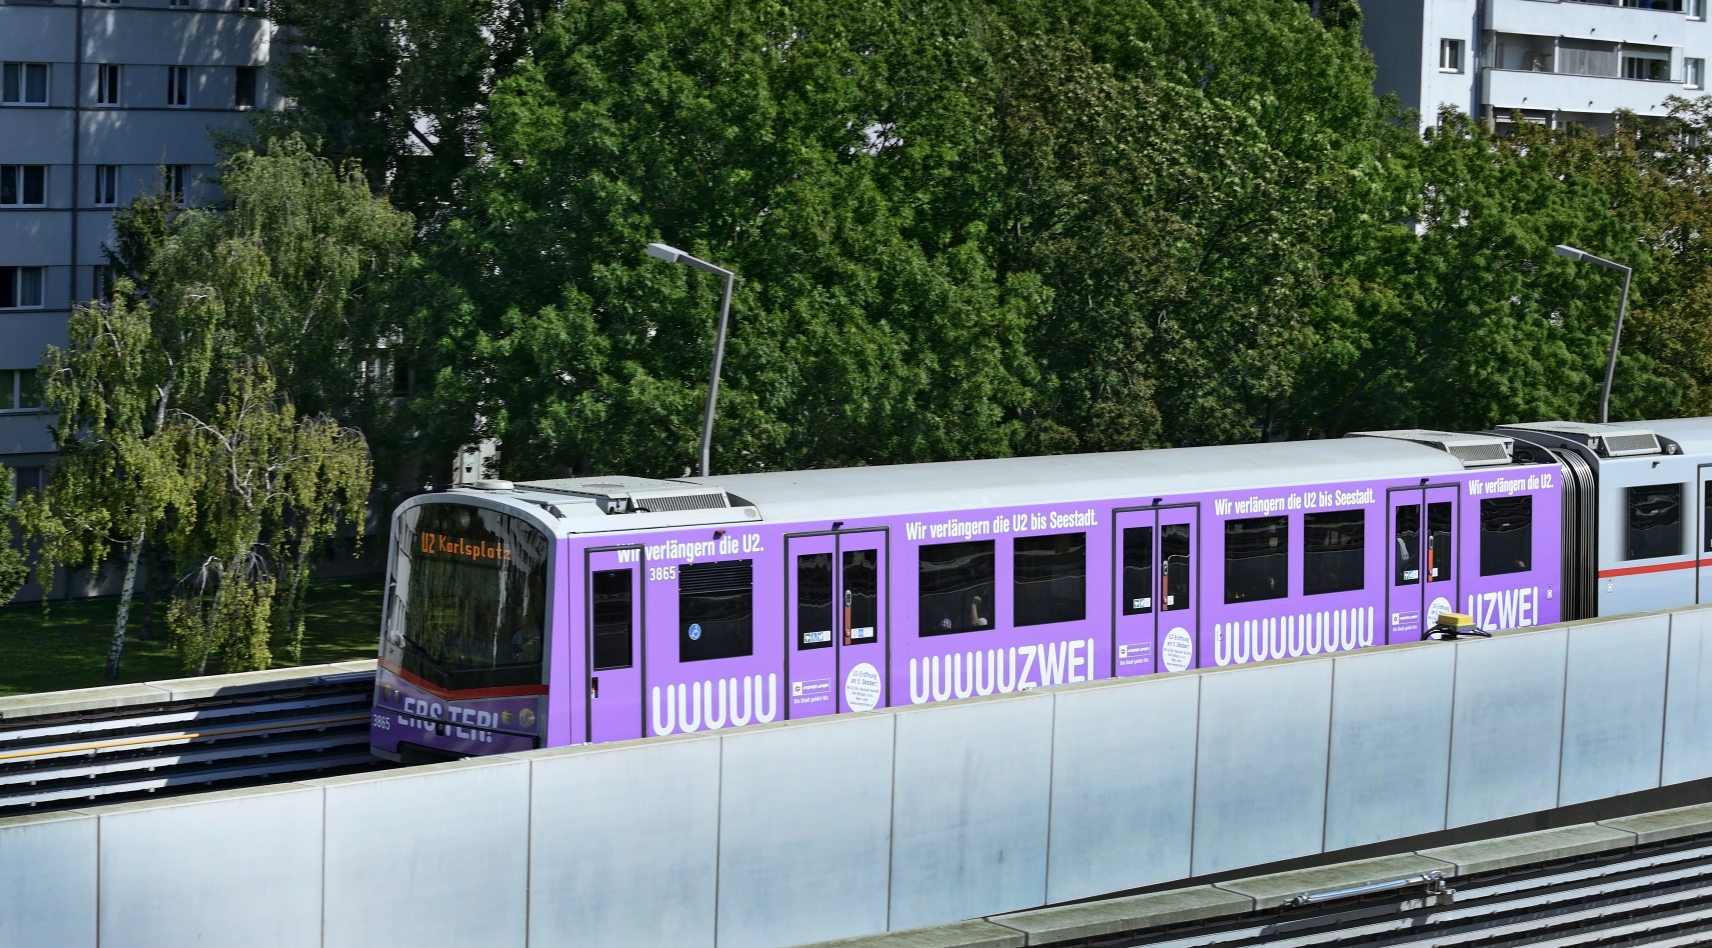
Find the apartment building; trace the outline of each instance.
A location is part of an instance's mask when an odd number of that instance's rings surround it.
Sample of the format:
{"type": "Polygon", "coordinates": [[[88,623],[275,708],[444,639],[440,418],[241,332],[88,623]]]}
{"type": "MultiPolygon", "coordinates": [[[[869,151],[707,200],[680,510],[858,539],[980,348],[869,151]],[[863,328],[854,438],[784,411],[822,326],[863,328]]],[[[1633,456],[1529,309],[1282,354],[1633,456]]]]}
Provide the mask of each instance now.
{"type": "Polygon", "coordinates": [[[1705,21],[1706,0],[1364,0],[1363,39],[1377,62],[1376,92],[1397,92],[1405,107],[1418,109],[1425,124],[1433,124],[1441,107],[1450,106],[1502,129],[1519,112],[1524,120],[1556,127],[1570,122],[1608,131],[1612,114],[1622,109],[1649,116],[1665,115],[1669,96],[1695,97],[1705,92],[1707,58],[1712,58],[1712,29],[1705,21]]]}
{"type": "Polygon", "coordinates": [[[149,187],[166,187],[182,201],[205,199],[216,156],[210,131],[247,129],[246,110],[268,107],[273,98],[267,70],[276,27],[256,15],[258,0],[0,0],[0,463],[17,470],[18,490],[38,485],[53,448],[33,373],[46,346],[66,344],[66,321],[74,303],[102,296],[107,279],[102,246],[111,240],[112,209],[149,187]]]}

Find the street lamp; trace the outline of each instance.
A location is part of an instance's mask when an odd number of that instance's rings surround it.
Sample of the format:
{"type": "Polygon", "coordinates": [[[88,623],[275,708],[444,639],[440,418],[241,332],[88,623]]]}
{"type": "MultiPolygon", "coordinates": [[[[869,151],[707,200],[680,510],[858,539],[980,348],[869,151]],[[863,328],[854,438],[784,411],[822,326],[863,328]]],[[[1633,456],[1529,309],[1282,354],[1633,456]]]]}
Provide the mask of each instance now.
{"type": "Polygon", "coordinates": [[[1609,402],[1613,381],[1614,371],[1632,275],[1632,268],[1567,245],[1559,244],[1554,248],[1557,255],[1573,260],[1588,262],[1622,272],[1624,277],[1619,309],[1614,327],[1603,386],[1600,398],[1599,423],[1608,423],[1609,402]]]}
{"type": "Polygon", "coordinates": [[[729,308],[733,290],[735,276],[733,272],[709,263],[663,243],[650,243],[647,248],[648,255],[670,263],[677,263],[720,276],[725,280],[705,410],[700,449],[701,477],[710,476],[710,455],[712,430],[726,336],[729,308]]]}

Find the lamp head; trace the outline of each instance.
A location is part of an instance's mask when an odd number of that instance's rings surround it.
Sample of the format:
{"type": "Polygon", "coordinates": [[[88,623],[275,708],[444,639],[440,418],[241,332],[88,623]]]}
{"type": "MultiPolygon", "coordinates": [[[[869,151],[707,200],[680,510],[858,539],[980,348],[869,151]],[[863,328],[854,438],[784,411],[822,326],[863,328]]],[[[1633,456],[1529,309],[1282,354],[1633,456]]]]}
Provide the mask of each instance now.
{"type": "Polygon", "coordinates": [[[671,263],[677,263],[682,256],[686,256],[683,252],[663,243],[649,243],[647,247],[647,255],[671,263]]]}
{"type": "Polygon", "coordinates": [[[1554,252],[1558,255],[1573,260],[1581,260],[1586,256],[1586,252],[1570,246],[1562,244],[1555,245],[1554,252]]]}

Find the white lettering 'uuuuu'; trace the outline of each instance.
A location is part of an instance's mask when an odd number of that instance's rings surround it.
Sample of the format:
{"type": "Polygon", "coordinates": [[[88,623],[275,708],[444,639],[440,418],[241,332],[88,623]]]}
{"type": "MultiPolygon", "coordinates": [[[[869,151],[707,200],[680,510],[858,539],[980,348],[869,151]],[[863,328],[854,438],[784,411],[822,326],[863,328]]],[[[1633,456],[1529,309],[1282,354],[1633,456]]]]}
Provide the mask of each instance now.
{"type": "Polygon", "coordinates": [[[1094,679],[1095,639],[1079,639],[1046,644],[970,651],[910,660],[910,697],[913,704],[1016,691],[1094,679]],[[1037,670],[1041,680],[1033,680],[1037,670]]]}
{"type": "Polygon", "coordinates": [[[1320,654],[1371,646],[1375,641],[1374,608],[1359,607],[1291,616],[1214,624],[1214,658],[1218,666],[1320,654]]]}
{"type": "Polygon", "coordinates": [[[697,682],[664,687],[664,711],[662,715],[662,686],[653,686],[651,696],[652,729],[655,736],[665,736],[678,730],[686,734],[701,729],[716,730],[726,726],[742,727],[750,722],[767,723],[775,719],[778,709],[777,674],[767,673],[764,684],[760,675],[742,677],[740,686],[738,678],[697,682]],[[740,687],[742,696],[741,713],[738,700],[740,687]]]}

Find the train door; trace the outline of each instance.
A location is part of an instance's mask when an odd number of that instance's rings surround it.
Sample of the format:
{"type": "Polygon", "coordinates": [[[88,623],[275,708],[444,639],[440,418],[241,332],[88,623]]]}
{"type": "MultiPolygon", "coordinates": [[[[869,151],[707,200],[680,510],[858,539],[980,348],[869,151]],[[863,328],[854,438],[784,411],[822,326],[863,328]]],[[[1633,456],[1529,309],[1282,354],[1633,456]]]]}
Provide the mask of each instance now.
{"type": "Polygon", "coordinates": [[[1424,629],[1430,626],[1441,612],[1456,611],[1459,566],[1456,545],[1458,487],[1454,486],[1396,489],[1388,492],[1386,527],[1386,578],[1389,643],[1420,641],[1424,629]]]}
{"type": "Polygon", "coordinates": [[[588,604],[585,645],[585,741],[602,742],[639,738],[644,734],[642,647],[644,565],[640,547],[590,551],[587,555],[585,575],[585,600],[588,604]]]}
{"type": "Polygon", "coordinates": [[[1114,519],[1116,560],[1113,658],[1117,677],[1163,671],[1180,671],[1193,666],[1197,625],[1192,554],[1196,536],[1198,508],[1191,506],[1118,511],[1114,519]]]}
{"type": "Polygon", "coordinates": [[[886,663],[886,533],[883,529],[791,537],[787,541],[786,571],[788,647],[789,715],[793,718],[871,710],[884,704],[884,684],[880,670],[886,663]]]}
{"type": "Polygon", "coordinates": [[[1694,542],[1696,546],[1697,603],[1712,603],[1712,465],[1700,465],[1697,471],[1696,484],[1697,502],[1695,506],[1697,525],[1694,542]]]}

